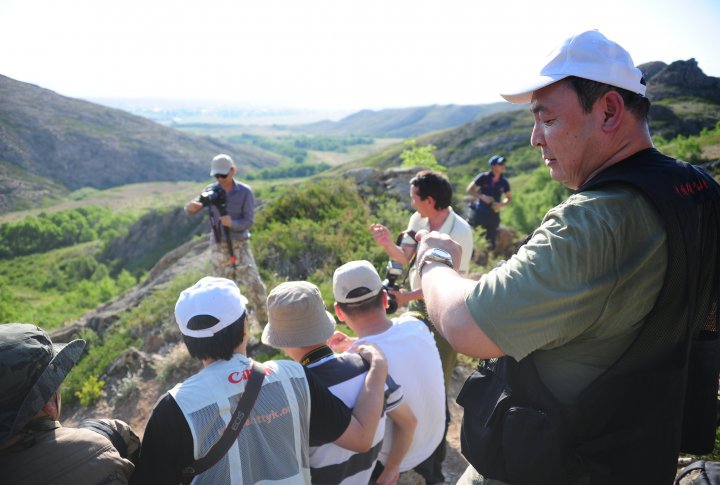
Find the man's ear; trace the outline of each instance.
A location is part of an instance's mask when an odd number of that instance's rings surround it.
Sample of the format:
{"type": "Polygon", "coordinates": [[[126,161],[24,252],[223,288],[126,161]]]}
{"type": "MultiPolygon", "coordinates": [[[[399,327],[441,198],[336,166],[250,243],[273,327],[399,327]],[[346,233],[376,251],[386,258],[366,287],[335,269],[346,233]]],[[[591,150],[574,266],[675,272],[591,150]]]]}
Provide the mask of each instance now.
{"type": "Polygon", "coordinates": [[[59,420],[60,412],[61,408],[59,391],[56,391],[50,398],[46,404],[43,407],[41,411],[47,415],[54,420],[59,420]]]}
{"type": "Polygon", "coordinates": [[[334,309],[337,317],[339,321],[345,321],[346,317],[340,306],[337,301],[334,304],[334,309]]]}
{"type": "Polygon", "coordinates": [[[386,290],[384,289],[381,290],[382,296],[382,306],[386,311],[389,305],[389,296],[386,290]]]}
{"type": "Polygon", "coordinates": [[[625,111],[624,102],[623,98],[618,92],[613,90],[603,95],[600,101],[604,117],[602,127],[604,131],[614,131],[619,128],[623,120],[625,111]]]}
{"type": "Polygon", "coordinates": [[[425,200],[429,202],[432,208],[436,208],[437,206],[436,200],[432,196],[428,195],[425,200]]]}

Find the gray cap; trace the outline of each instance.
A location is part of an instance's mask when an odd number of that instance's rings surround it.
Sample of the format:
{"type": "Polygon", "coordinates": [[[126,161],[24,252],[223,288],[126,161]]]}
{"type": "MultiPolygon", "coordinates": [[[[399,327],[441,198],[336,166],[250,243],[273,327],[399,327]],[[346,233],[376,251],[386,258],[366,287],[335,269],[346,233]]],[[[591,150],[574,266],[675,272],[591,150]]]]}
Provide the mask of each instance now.
{"type": "Polygon", "coordinates": [[[323,343],[333,335],[336,326],[334,317],[326,309],[319,289],[311,283],[303,281],[283,282],[273,289],[267,297],[268,322],[263,331],[261,340],[265,344],[281,348],[310,346],[323,343]]]}
{"type": "Polygon", "coordinates": [[[66,344],[53,344],[47,332],[32,324],[19,323],[0,324],[0,445],[25,426],[36,413],[42,409],[81,357],[85,344],[84,340],[78,339],[66,344]]]}
{"type": "Polygon", "coordinates": [[[223,154],[219,154],[212,159],[211,164],[211,168],[210,175],[214,176],[217,174],[223,175],[227,175],[230,171],[235,165],[232,159],[229,155],[223,154]]]}

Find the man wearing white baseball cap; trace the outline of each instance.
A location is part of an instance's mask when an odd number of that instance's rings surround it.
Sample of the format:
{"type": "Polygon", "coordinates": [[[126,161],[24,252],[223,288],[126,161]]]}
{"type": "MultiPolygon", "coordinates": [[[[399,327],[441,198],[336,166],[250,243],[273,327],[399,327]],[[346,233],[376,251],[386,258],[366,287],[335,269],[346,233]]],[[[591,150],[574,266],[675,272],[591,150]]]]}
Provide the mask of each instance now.
{"type": "Polygon", "coordinates": [[[552,177],[576,192],[549,212],[527,242],[509,262],[471,282],[455,272],[462,249],[440,233],[419,233],[418,257],[426,303],[432,319],[457,351],[483,360],[457,398],[465,409],[462,433],[463,453],[471,465],[458,483],[556,484],[561,483],[673,483],[680,450],[703,455],[714,448],[718,375],[717,354],[720,283],[720,187],[704,170],[663,155],[652,146],[647,119],[650,104],[642,74],[625,49],[594,30],[569,37],[521,86],[502,95],[512,103],[529,103],[535,120],[530,143],[539,148],[552,177]]]}
{"type": "Polygon", "coordinates": [[[181,293],[175,308],[175,317],[190,355],[202,361],[203,369],[166,393],[157,403],[145,429],[139,462],[132,479],[133,483],[176,484],[187,478],[183,473],[207,456],[217,456],[209,468],[195,475],[201,483],[234,484],[274,483],[305,484],[310,482],[308,451],[310,439],[317,443],[333,442],[350,449],[363,452],[370,448],[383,408],[383,389],[387,373],[387,364],[380,352],[368,345],[358,350],[371,365],[353,411],[332,394],[299,364],[291,361],[269,361],[262,365],[264,377],[254,405],[236,419],[235,411],[239,406],[238,402],[248,389],[255,364],[246,356],[246,304],[235,282],[223,278],[205,277],[181,293]],[[244,416],[248,417],[224,454],[210,451],[244,416]]]}

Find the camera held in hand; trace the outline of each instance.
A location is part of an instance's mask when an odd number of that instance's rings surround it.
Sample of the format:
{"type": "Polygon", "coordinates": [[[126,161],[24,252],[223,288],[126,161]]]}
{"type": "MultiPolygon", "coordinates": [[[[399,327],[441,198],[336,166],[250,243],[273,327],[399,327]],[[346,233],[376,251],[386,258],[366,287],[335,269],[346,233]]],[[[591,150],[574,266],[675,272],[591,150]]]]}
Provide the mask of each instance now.
{"type": "Polygon", "coordinates": [[[226,215],[227,213],[227,199],[226,192],[220,184],[216,183],[208,186],[201,193],[198,199],[203,207],[216,206],[221,216],[226,215]]]}
{"type": "Polygon", "coordinates": [[[398,277],[402,275],[403,268],[401,263],[393,260],[389,260],[386,267],[385,279],[382,283],[384,288],[388,291],[388,306],[386,310],[386,314],[392,314],[396,312],[398,308],[398,304],[395,297],[389,290],[393,290],[398,291],[400,288],[397,282],[398,277]]]}

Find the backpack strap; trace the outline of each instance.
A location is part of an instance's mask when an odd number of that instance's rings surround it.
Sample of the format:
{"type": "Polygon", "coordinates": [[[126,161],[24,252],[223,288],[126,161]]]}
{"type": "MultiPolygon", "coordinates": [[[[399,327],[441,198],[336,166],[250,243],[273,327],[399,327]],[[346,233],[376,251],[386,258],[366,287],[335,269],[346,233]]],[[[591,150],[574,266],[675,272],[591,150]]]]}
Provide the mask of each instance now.
{"type": "Polygon", "coordinates": [[[249,380],[228,425],[220,438],[212,447],[205,456],[191,463],[181,470],[181,482],[185,485],[190,483],[195,476],[207,470],[216,464],[227,453],[234,442],[235,442],[249,415],[259,394],[265,375],[265,368],[260,364],[253,360],[251,374],[249,380]]]}

